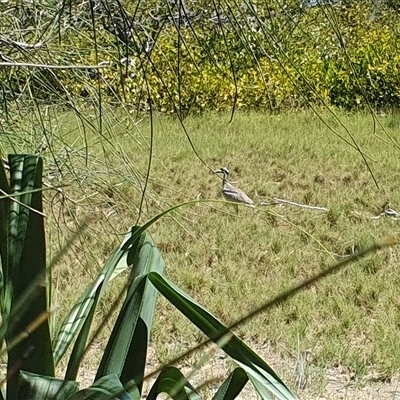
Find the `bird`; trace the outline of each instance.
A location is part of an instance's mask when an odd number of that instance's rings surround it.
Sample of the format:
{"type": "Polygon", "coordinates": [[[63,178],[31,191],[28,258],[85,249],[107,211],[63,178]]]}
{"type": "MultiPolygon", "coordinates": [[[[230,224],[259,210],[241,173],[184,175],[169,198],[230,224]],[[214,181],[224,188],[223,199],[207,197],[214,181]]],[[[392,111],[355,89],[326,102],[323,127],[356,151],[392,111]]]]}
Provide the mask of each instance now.
{"type": "MultiPolygon", "coordinates": [[[[230,172],[228,168],[222,167],[219,169],[212,172],[219,174],[223,174],[222,193],[223,197],[228,201],[236,203],[241,203],[254,208],[256,203],[251,199],[241,190],[232,185],[228,180],[230,172]]],[[[235,203],[236,214],[238,211],[238,207],[235,203]]]]}

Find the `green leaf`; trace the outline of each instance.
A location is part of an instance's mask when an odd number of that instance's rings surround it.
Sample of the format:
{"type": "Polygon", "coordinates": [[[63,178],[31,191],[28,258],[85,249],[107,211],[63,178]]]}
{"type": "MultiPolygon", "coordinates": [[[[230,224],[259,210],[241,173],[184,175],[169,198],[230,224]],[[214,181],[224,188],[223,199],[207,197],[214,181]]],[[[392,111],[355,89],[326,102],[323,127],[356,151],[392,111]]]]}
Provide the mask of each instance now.
{"type": "Polygon", "coordinates": [[[247,374],[242,368],[239,367],[234,369],[227,379],[225,380],[216,393],[213,398],[213,400],[226,400],[235,399],[249,380],[247,374]]]}
{"type": "Polygon", "coordinates": [[[4,274],[3,270],[7,270],[8,258],[8,245],[7,247],[8,239],[8,226],[9,204],[9,198],[1,198],[5,194],[9,194],[9,190],[10,190],[5,171],[3,166],[0,161],[0,265],[1,269],[0,290],[0,294],[3,290],[3,274],[4,274]]]}
{"type": "Polygon", "coordinates": [[[148,233],[144,231],[138,244],[136,253],[132,253],[126,262],[132,265],[132,272],[130,278],[131,284],[128,290],[127,296],[122,307],[107,345],[96,376],[96,379],[114,372],[119,376],[123,385],[132,380],[138,383],[139,393],[141,391],[148,345],[153,317],[157,291],[144,277],[151,271],[163,273],[165,265],[160,253],[148,233]]]}
{"type": "Polygon", "coordinates": [[[140,238],[136,233],[136,229],[132,228],[125,238],[123,242],[106,263],[103,269],[95,281],[90,285],[86,289],[65,319],[56,338],[54,348],[54,354],[55,364],[57,365],[77,334],[79,335],[72,353],[66,376],[70,379],[74,379],[86,344],[91,325],[94,312],[100,300],[109,281],[128,268],[130,264],[129,263],[135,256],[140,238]],[[131,241],[132,237],[136,237],[136,241],[131,241]]]}
{"type": "Polygon", "coordinates": [[[236,336],[217,319],[205,309],[175,285],[156,273],[152,272],[147,276],[150,280],[159,291],[166,298],[205,334],[225,351],[238,365],[244,369],[255,388],[262,398],[272,399],[273,395],[280,399],[296,399],[296,398],[272,369],[252,350],[240,339],[236,336]]]}
{"type": "MultiPolygon", "coordinates": [[[[33,322],[47,315],[47,296],[45,283],[46,265],[46,254],[42,199],[41,191],[31,191],[41,188],[42,170],[42,161],[40,157],[25,155],[9,155],[11,188],[10,193],[14,198],[9,200],[8,255],[7,268],[3,271],[6,289],[3,301],[5,305],[2,309],[7,309],[7,304],[11,305],[10,314],[7,320],[7,314],[3,315],[7,325],[6,339],[8,344],[27,328],[33,322]],[[25,295],[31,288],[30,296],[25,295]]],[[[10,375],[7,387],[7,398],[14,399],[18,380],[18,371],[22,369],[42,375],[54,376],[54,365],[48,320],[46,319],[23,340],[8,351],[8,371],[10,375]]]]}
{"type": "MultiPolygon", "coordinates": [[[[103,285],[100,286],[98,286],[98,290],[94,291],[93,297],[89,297],[91,302],[86,309],[87,313],[84,317],[82,325],[81,326],[78,322],[75,326],[80,328],[77,329],[78,335],[68,361],[67,369],[65,375],[65,380],[71,380],[76,379],[82,358],[84,354],[93,319],[97,305],[99,302],[102,292],[103,285]]],[[[105,280],[103,280],[104,285],[105,280]]]]}
{"type": "Polygon", "coordinates": [[[8,254],[8,236],[9,226],[8,222],[9,216],[9,209],[10,203],[9,199],[2,196],[5,194],[9,194],[10,188],[2,162],[0,166],[0,244],[0,310],[2,318],[2,323],[0,329],[0,341],[3,342],[6,333],[8,318],[11,306],[11,294],[6,302],[6,284],[4,275],[8,270],[9,255],[8,254]]]}
{"type": "Polygon", "coordinates": [[[76,393],[71,397],[68,400],[132,400],[133,398],[125,391],[123,386],[115,373],[105,376],[95,382],[90,388],[84,389],[76,393]]]}
{"type": "Polygon", "coordinates": [[[196,392],[193,386],[189,383],[185,377],[178,368],[171,366],[166,366],[161,372],[157,379],[154,383],[147,397],[147,400],[156,400],[158,395],[161,393],[167,393],[172,399],[177,400],[200,400],[201,398],[196,392]]]}
{"type": "Polygon", "coordinates": [[[27,372],[28,371],[20,371],[18,385],[17,399],[54,400],[63,400],[68,398],[78,391],[79,386],[77,382],[63,380],[51,377],[43,376],[27,372]]]}

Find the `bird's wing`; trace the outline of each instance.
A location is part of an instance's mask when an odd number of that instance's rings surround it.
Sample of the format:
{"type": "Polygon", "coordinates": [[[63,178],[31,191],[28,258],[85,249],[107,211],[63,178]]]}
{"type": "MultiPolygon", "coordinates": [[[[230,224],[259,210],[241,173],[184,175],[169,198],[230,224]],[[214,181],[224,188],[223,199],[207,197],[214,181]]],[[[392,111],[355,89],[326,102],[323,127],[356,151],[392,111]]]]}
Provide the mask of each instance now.
{"type": "Polygon", "coordinates": [[[222,190],[224,196],[227,200],[242,203],[249,205],[254,206],[254,202],[241,190],[229,184],[226,184],[222,190]]]}

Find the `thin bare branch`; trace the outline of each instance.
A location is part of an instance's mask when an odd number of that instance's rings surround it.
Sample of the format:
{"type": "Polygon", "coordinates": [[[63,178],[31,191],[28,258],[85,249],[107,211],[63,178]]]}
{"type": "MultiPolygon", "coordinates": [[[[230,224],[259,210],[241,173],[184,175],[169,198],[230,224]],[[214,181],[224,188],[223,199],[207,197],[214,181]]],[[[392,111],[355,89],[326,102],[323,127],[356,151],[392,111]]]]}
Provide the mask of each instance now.
{"type": "Polygon", "coordinates": [[[287,205],[299,207],[318,211],[327,212],[328,210],[327,208],[318,206],[314,206],[306,205],[289,201],[283,199],[273,198],[271,203],[263,202],[259,204],[263,206],[272,205],[277,205],[275,204],[282,205],[287,205]]]}
{"type": "Polygon", "coordinates": [[[102,62],[97,65],[59,65],[41,64],[29,63],[9,62],[0,62],[0,67],[4,66],[9,67],[31,67],[35,68],[58,69],[97,69],[106,68],[110,66],[110,62],[102,62]]]}

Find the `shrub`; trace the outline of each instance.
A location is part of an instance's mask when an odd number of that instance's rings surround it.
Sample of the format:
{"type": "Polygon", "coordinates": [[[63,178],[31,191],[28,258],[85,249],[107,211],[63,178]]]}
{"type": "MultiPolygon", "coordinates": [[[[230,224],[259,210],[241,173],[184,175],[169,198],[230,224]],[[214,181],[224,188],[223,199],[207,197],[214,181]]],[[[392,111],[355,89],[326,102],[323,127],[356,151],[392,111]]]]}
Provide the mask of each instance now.
{"type": "MultiPolygon", "coordinates": [[[[60,28],[52,40],[32,49],[22,51],[18,46],[10,47],[10,59],[17,62],[27,62],[72,65],[96,65],[101,62],[110,63],[107,68],[96,70],[34,68],[2,69],[0,73],[4,98],[20,101],[26,95],[33,96],[35,100],[67,102],[77,98],[95,98],[100,95],[112,103],[126,102],[146,112],[149,108],[148,97],[157,111],[168,113],[202,112],[206,110],[227,110],[235,104],[238,108],[271,109],[305,107],[327,103],[349,109],[371,106],[378,108],[399,106],[399,60],[397,49],[400,29],[397,15],[382,6],[378,12],[373,4],[354,2],[339,3],[334,6],[303,7],[296,1],[267,5],[262,2],[254,1],[246,6],[211,7],[203,2],[190,4],[187,14],[166,4],[143,5],[120,7],[98,7],[92,19],[89,7],[75,6],[69,14],[60,11],[60,28]]],[[[32,18],[36,21],[52,17],[48,10],[44,11],[39,8],[28,17],[23,15],[17,30],[27,29],[32,18]]],[[[13,29],[11,11],[0,17],[4,29],[13,29]]],[[[37,29],[47,29],[45,24],[37,29]]]]}

